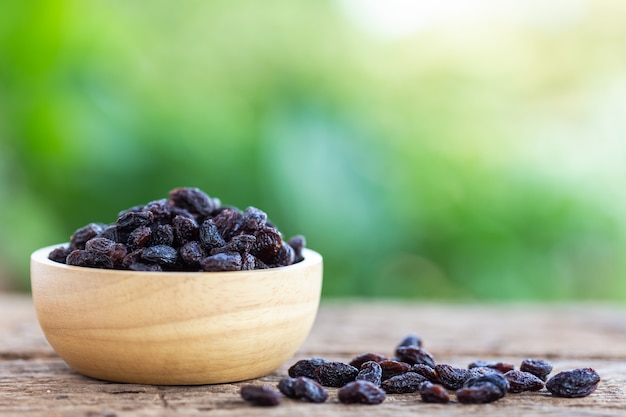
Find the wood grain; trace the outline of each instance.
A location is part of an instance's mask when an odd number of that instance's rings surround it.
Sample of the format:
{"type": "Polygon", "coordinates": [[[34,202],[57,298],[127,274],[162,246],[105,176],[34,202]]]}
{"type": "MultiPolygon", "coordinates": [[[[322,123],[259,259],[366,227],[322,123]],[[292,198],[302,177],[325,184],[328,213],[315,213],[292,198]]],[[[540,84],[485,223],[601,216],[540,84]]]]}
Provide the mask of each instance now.
{"type": "Polygon", "coordinates": [[[55,354],[45,340],[37,324],[33,306],[29,296],[0,295],[0,416],[7,416],[183,416],[201,415],[222,416],[398,416],[409,415],[432,416],[625,416],[626,410],[626,308],[622,306],[579,304],[549,305],[466,305],[375,303],[357,301],[323,302],[311,334],[298,353],[275,373],[255,380],[232,384],[189,386],[163,386],[109,383],[82,376],[71,369],[55,354]],[[269,409],[251,407],[239,398],[239,389],[245,383],[274,385],[287,373],[287,367],[298,359],[314,356],[346,361],[360,353],[372,351],[390,355],[399,340],[410,331],[422,335],[426,347],[438,361],[463,366],[476,359],[509,361],[517,365],[527,356],[547,358],[555,365],[555,371],[586,366],[594,367],[603,376],[598,390],[590,396],[578,399],[553,398],[545,390],[537,393],[511,394],[494,404],[463,406],[455,402],[445,405],[425,404],[414,394],[390,395],[380,406],[344,405],[337,402],[335,389],[330,389],[330,400],[323,404],[311,404],[285,399],[279,407],[269,409]]]}

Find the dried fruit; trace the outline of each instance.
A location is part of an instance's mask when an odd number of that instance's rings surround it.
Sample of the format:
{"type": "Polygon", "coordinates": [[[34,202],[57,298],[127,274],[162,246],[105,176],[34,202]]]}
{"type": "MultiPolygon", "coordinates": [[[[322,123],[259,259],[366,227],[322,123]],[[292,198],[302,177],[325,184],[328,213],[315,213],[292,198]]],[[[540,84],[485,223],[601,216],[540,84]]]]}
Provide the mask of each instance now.
{"type": "Polygon", "coordinates": [[[380,387],[382,380],[382,368],[377,362],[373,361],[369,361],[362,364],[357,375],[355,379],[358,380],[363,380],[371,382],[380,387]]]}
{"type": "Polygon", "coordinates": [[[435,368],[435,361],[432,355],[426,350],[415,345],[408,346],[398,346],[396,350],[396,354],[399,361],[405,362],[411,364],[424,364],[431,367],[435,368]]]}
{"type": "Polygon", "coordinates": [[[536,376],[542,380],[542,381],[546,381],[547,377],[552,371],[553,367],[551,363],[545,360],[539,359],[526,359],[521,362],[520,369],[521,371],[528,372],[536,376]]]}
{"type": "Polygon", "coordinates": [[[390,359],[380,354],[370,352],[370,353],[361,354],[353,358],[349,363],[350,365],[356,367],[354,368],[360,369],[363,364],[368,361],[381,362],[390,359]]]}
{"type": "Polygon", "coordinates": [[[204,258],[200,263],[203,270],[208,272],[231,271],[237,271],[242,269],[242,258],[240,254],[236,252],[230,252],[226,253],[220,253],[204,258]]]}
{"type": "Polygon", "coordinates": [[[434,370],[436,378],[445,388],[452,390],[456,390],[464,386],[466,380],[470,378],[472,375],[471,371],[467,369],[453,367],[453,366],[445,364],[439,364],[435,366],[434,370]]]}
{"type": "Polygon", "coordinates": [[[328,397],[328,393],[326,389],[314,380],[306,377],[299,377],[295,378],[287,377],[281,380],[278,385],[279,391],[289,398],[298,399],[316,403],[323,403],[328,397]]]}
{"type": "Polygon", "coordinates": [[[358,374],[359,370],[352,366],[341,362],[325,362],[316,368],[314,372],[314,377],[321,385],[331,387],[342,387],[349,382],[354,381],[358,374]]]}
{"type": "Polygon", "coordinates": [[[582,397],[589,395],[595,391],[600,381],[600,377],[594,369],[590,368],[580,368],[572,370],[560,372],[548,380],[545,386],[554,396],[571,398],[582,397]]]}
{"type": "Polygon", "coordinates": [[[396,375],[402,374],[410,371],[412,367],[408,363],[392,360],[386,360],[379,362],[382,370],[382,379],[383,381],[392,377],[396,375]]]}
{"type": "Polygon", "coordinates": [[[434,369],[431,367],[427,365],[421,364],[414,364],[410,369],[411,372],[415,372],[425,377],[431,382],[435,383],[439,383],[440,382],[434,369]]]}
{"type": "Polygon", "coordinates": [[[503,375],[509,383],[508,393],[520,393],[526,391],[538,391],[544,387],[544,383],[541,379],[534,375],[530,373],[517,370],[510,370],[503,375]]]}
{"type": "Polygon", "coordinates": [[[315,379],[314,373],[317,368],[321,365],[328,362],[324,359],[320,358],[309,358],[307,359],[303,359],[298,361],[288,369],[289,376],[293,378],[302,376],[310,378],[315,379]]]}
{"type": "Polygon", "coordinates": [[[509,387],[508,382],[500,373],[493,373],[469,378],[465,383],[464,387],[457,390],[456,395],[458,402],[465,404],[472,404],[487,403],[495,401],[505,396],[509,387]]]}
{"type": "Polygon", "coordinates": [[[246,385],[241,388],[240,393],[241,397],[252,404],[258,406],[276,406],[281,403],[282,398],[280,393],[272,388],[267,386],[246,385]]]}
{"type": "Polygon", "coordinates": [[[424,402],[433,403],[448,403],[450,399],[449,395],[447,391],[444,386],[427,381],[420,384],[418,389],[421,397],[424,402]]]}
{"type": "Polygon", "coordinates": [[[408,372],[392,377],[386,380],[381,384],[381,388],[388,394],[392,393],[396,394],[416,392],[418,389],[421,383],[427,381],[425,377],[419,374],[412,372],[408,372]]]}
{"type": "Polygon", "coordinates": [[[338,395],[339,401],[346,404],[355,403],[359,403],[373,405],[382,403],[386,397],[386,392],[374,384],[368,381],[358,380],[360,381],[354,381],[347,384],[338,391],[338,395]]]}

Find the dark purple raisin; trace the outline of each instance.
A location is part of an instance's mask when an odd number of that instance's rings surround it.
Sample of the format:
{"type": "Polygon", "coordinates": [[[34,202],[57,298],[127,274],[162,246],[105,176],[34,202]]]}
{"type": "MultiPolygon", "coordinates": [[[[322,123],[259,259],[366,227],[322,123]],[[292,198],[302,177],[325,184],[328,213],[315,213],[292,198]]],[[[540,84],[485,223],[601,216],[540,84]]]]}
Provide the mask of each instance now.
{"type": "Polygon", "coordinates": [[[137,262],[133,262],[129,264],[128,269],[131,270],[137,271],[154,272],[159,272],[163,271],[163,269],[160,264],[149,263],[137,262]]]}
{"type": "Polygon", "coordinates": [[[247,232],[251,233],[255,231],[263,229],[266,225],[267,221],[267,217],[266,213],[259,209],[254,207],[248,207],[244,212],[241,218],[241,228],[247,232]]]}
{"type": "Polygon", "coordinates": [[[304,259],[303,254],[303,250],[306,245],[306,241],[304,235],[297,235],[289,239],[287,243],[293,248],[295,257],[294,262],[295,263],[301,262],[304,259]]]}
{"type": "Polygon", "coordinates": [[[242,263],[241,270],[245,270],[264,269],[256,266],[260,264],[258,263],[258,259],[249,253],[245,253],[241,254],[242,259],[242,263]]]}
{"type": "Polygon", "coordinates": [[[122,230],[115,225],[111,225],[103,229],[96,237],[109,239],[114,241],[118,243],[127,243],[130,235],[131,230],[122,230]]]}
{"type": "Polygon", "coordinates": [[[355,379],[358,380],[363,380],[371,382],[380,387],[382,380],[382,368],[377,362],[373,361],[369,361],[364,363],[360,366],[359,371],[355,379]]]}
{"type": "Polygon", "coordinates": [[[374,384],[367,381],[361,380],[350,382],[341,388],[338,392],[338,398],[340,402],[345,404],[358,403],[373,405],[382,403],[386,397],[386,392],[374,384]]]}
{"type": "Polygon", "coordinates": [[[265,262],[271,262],[281,249],[282,243],[282,235],[274,228],[266,227],[261,230],[255,232],[254,235],[256,239],[252,248],[251,253],[265,262]]]}
{"type": "Polygon", "coordinates": [[[359,370],[352,366],[341,362],[326,362],[317,367],[314,372],[314,379],[318,381],[321,385],[331,387],[341,387],[349,382],[354,381],[358,374],[359,370]]]}
{"type": "Polygon", "coordinates": [[[177,188],[169,192],[169,197],[174,203],[178,207],[189,210],[192,213],[198,214],[203,217],[208,217],[217,208],[214,200],[209,197],[206,193],[197,188],[177,188]]]}
{"type": "Polygon", "coordinates": [[[411,367],[410,371],[418,373],[418,374],[422,375],[431,382],[435,383],[439,383],[440,382],[434,369],[431,367],[427,365],[421,364],[416,364],[411,367]]]}
{"type": "Polygon", "coordinates": [[[175,239],[178,245],[181,246],[191,241],[197,241],[199,238],[199,227],[197,223],[194,219],[178,215],[172,219],[172,225],[175,239]]]}
{"type": "Polygon", "coordinates": [[[309,358],[307,359],[303,359],[298,361],[288,369],[288,373],[290,377],[294,378],[302,376],[314,379],[314,373],[315,369],[321,365],[327,362],[325,359],[319,358],[309,358]]]}
{"type": "Polygon", "coordinates": [[[356,367],[354,368],[360,369],[363,364],[368,361],[381,362],[390,359],[379,354],[369,352],[369,353],[360,354],[352,359],[349,363],[350,365],[356,367]]]}
{"type": "Polygon", "coordinates": [[[222,247],[226,245],[226,241],[220,233],[215,223],[212,219],[204,220],[199,229],[199,237],[200,241],[205,248],[209,251],[215,248],[222,247]]]}
{"type": "Polygon", "coordinates": [[[293,264],[295,259],[295,254],[293,250],[289,244],[284,241],[281,247],[276,255],[269,263],[276,266],[287,266],[293,264]]]}
{"type": "Polygon", "coordinates": [[[194,267],[200,268],[200,263],[203,259],[207,257],[207,253],[203,246],[197,241],[190,241],[183,245],[180,249],[180,256],[183,261],[187,264],[194,267]]]}
{"type": "Polygon", "coordinates": [[[572,398],[583,397],[589,395],[595,391],[600,381],[600,376],[593,368],[580,368],[572,370],[560,372],[555,375],[548,380],[545,385],[548,390],[553,396],[572,398]]]}
{"type": "Polygon", "coordinates": [[[437,379],[444,387],[451,390],[455,390],[461,388],[464,384],[466,380],[470,378],[472,374],[470,370],[462,368],[457,368],[447,364],[439,364],[434,367],[434,371],[437,379]]]}
{"type": "Polygon", "coordinates": [[[242,215],[239,211],[234,208],[226,208],[214,217],[212,219],[219,233],[225,240],[229,240],[239,231],[240,225],[240,220],[242,215]]]}
{"type": "Polygon", "coordinates": [[[451,400],[448,393],[444,386],[427,381],[424,382],[419,385],[419,391],[422,401],[429,403],[447,403],[451,400]]]}
{"type": "Polygon", "coordinates": [[[174,240],[174,234],[172,226],[168,224],[160,225],[160,224],[152,227],[151,240],[150,238],[149,246],[158,246],[162,245],[167,246],[173,246],[174,240]]]}
{"type": "Polygon", "coordinates": [[[479,387],[485,384],[490,384],[496,386],[500,392],[501,396],[504,396],[508,392],[509,386],[508,380],[504,378],[503,374],[499,372],[495,372],[477,376],[473,376],[469,378],[465,381],[464,387],[468,388],[479,387]]]}
{"type": "Polygon", "coordinates": [[[396,375],[402,374],[411,371],[411,365],[407,363],[393,360],[385,360],[378,363],[380,364],[382,371],[382,379],[383,381],[392,377],[396,375]]]}
{"type": "MultiPolygon", "coordinates": [[[[397,347],[410,346],[422,347],[422,340],[418,335],[414,334],[407,334],[400,342],[397,346],[396,348],[397,350],[397,347]]],[[[396,350],[396,355],[398,354],[396,350]]]]}
{"type": "Polygon", "coordinates": [[[396,354],[399,360],[411,364],[424,364],[433,368],[435,367],[435,361],[433,357],[429,352],[424,349],[417,346],[398,346],[396,350],[396,354]]]}
{"type": "Polygon", "coordinates": [[[170,223],[172,215],[172,205],[170,201],[166,199],[161,199],[159,200],[151,201],[142,208],[141,211],[148,211],[153,214],[154,222],[162,224],[170,223]]]}
{"type": "Polygon", "coordinates": [[[268,386],[246,385],[241,387],[240,394],[243,399],[256,406],[276,406],[280,404],[282,397],[280,393],[274,389],[268,386]]]}
{"type": "Polygon", "coordinates": [[[547,377],[552,371],[553,367],[551,363],[545,360],[539,359],[526,359],[522,361],[520,367],[520,371],[527,372],[531,373],[539,378],[543,381],[546,381],[547,377]]]}
{"type": "Polygon", "coordinates": [[[144,248],[141,255],[142,259],[148,263],[156,263],[163,266],[168,266],[175,265],[178,260],[178,253],[176,249],[170,246],[164,245],[151,246],[153,247],[144,248]]]}
{"type": "Polygon", "coordinates": [[[141,226],[148,226],[152,224],[154,220],[154,216],[151,211],[145,212],[125,211],[120,214],[117,220],[116,224],[119,229],[130,232],[135,229],[141,226]]]}
{"type": "Polygon", "coordinates": [[[540,390],[544,387],[544,383],[541,379],[534,375],[530,373],[517,370],[510,370],[503,375],[507,380],[509,384],[508,393],[519,393],[527,391],[536,391],[540,390]]]}
{"type": "Polygon", "coordinates": [[[233,237],[226,245],[221,247],[215,248],[211,250],[211,254],[214,254],[228,252],[237,252],[241,254],[249,253],[252,247],[256,240],[255,236],[247,234],[242,234],[233,237]]]}
{"type": "Polygon", "coordinates": [[[381,386],[385,392],[389,394],[393,393],[397,394],[408,393],[412,393],[417,391],[421,383],[427,381],[425,377],[419,374],[412,372],[407,372],[390,378],[382,382],[381,386]]]}
{"type": "Polygon", "coordinates": [[[65,264],[66,263],[66,259],[69,254],[72,251],[67,247],[58,247],[54,249],[49,253],[48,258],[49,259],[56,262],[65,264]]]}
{"type": "Polygon", "coordinates": [[[496,385],[489,382],[487,382],[471,387],[463,387],[456,391],[456,397],[459,402],[463,404],[478,404],[494,402],[504,396],[501,391],[496,385]]]}
{"type": "Polygon", "coordinates": [[[124,258],[127,254],[126,246],[108,239],[102,238],[93,238],[86,243],[85,250],[93,255],[94,266],[105,268],[118,268],[122,266],[124,258]]]}
{"type": "Polygon", "coordinates": [[[221,253],[204,258],[200,263],[200,265],[204,271],[210,272],[231,271],[238,271],[242,269],[242,258],[240,254],[236,252],[229,252],[227,253],[221,253]]]}
{"type": "Polygon", "coordinates": [[[290,398],[297,399],[301,399],[309,402],[320,403],[325,402],[328,397],[328,393],[326,389],[314,380],[306,377],[298,377],[296,378],[286,377],[279,382],[278,387],[281,393],[290,398]]]}
{"type": "Polygon", "coordinates": [[[69,265],[87,267],[93,267],[95,262],[94,263],[94,258],[92,254],[84,250],[77,249],[73,251],[68,255],[65,262],[69,265]]]}
{"type": "Polygon", "coordinates": [[[147,226],[140,226],[131,232],[128,238],[127,243],[131,250],[135,250],[143,247],[148,246],[152,233],[152,229],[147,226]]]}
{"type": "Polygon", "coordinates": [[[85,245],[87,241],[95,237],[103,231],[107,226],[102,224],[96,223],[91,223],[81,228],[80,228],[73,233],[70,239],[69,250],[70,252],[77,249],[85,249],[85,245]]]}
{"type": "Polygon", "coordinates": [[[468,369],[479,368],[489,368],[494,369],[502,373],[505,373],[509,371],[514,369],[514,365],[509,363],[501,362],[494,362],[477,360],[469,364],[468,369]]]}

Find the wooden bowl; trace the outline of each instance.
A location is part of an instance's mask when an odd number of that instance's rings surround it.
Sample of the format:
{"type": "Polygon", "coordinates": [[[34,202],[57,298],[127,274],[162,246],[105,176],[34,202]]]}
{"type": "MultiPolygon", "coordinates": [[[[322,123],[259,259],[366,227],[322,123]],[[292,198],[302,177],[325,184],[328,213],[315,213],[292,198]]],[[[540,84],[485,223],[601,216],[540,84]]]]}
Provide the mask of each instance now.
{"type": "Polygon", "coordinates": [[[39,323],[50,345],[73,368],[80,373],[94,378],[118,382],[164,385],[189,385],[234,382],[263,376],[274,371],[293,356],[310,331],[318,309],[322,282],[322,256],[311,250],[303,249],[304,260],[291,266],[261,270],[224,272],[143,272],[99,269],[64,265],[46,258],[55,245],[35,251],[31,257],[31,273],[32,293],[39,323]]]}

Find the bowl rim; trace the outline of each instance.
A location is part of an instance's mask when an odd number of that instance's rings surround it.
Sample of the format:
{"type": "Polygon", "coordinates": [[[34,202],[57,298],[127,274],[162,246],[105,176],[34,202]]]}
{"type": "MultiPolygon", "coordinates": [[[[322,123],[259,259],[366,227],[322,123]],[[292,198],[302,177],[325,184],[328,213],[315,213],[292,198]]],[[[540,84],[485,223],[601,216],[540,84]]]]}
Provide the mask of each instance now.
{"type": "Polygon", "coordinates": [[[31,263],[38,263],[45,266],[74,272],[86,272],[102,274],[111,274],[134,275],[138,274],[145,275],[156,275],[160,276],[175,275],[196,276],[208,274],[210,275],[225,274],[232,276],[243,274],[270,272],[275,271],[287,272],[290,270],[302,269],[312,265],[322,263],[323,259],[321,255],[317,252],[308,248],[302,248],[303,260],[290,265],[263,269],[232,271],[177,271],[173,270],[157,271],[141,271],[118,269],[97,268],[68,265],[51,260],[47,257],[51,251],[59,247],[69,245],[65,242],[40,248],[34,251],[31,255],[31,263]]]}

